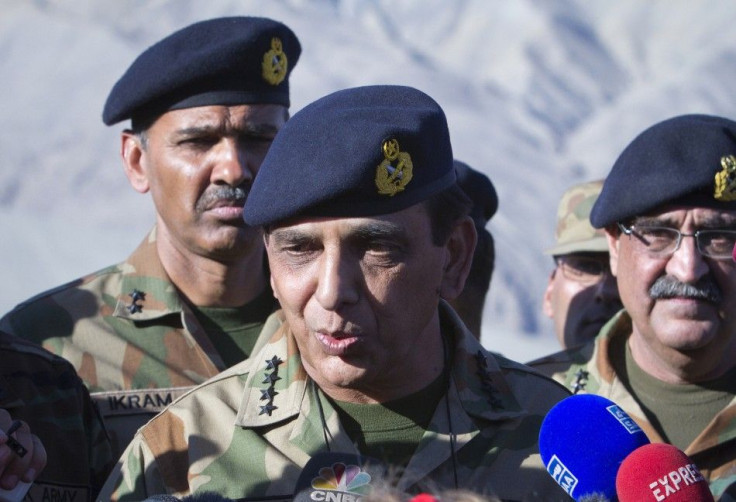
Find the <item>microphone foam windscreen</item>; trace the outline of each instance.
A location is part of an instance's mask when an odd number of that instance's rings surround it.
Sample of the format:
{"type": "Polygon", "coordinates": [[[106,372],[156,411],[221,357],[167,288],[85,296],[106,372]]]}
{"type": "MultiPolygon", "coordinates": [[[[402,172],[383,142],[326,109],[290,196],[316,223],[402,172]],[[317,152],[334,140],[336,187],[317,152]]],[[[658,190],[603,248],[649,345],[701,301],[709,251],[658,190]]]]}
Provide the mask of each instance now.
{"type": "Polygon", "coordinates": [[[616,474],[621,463],[632,451],[649,442],[648,438],[636,423],[615,403],[601,396],[586,394],[579,394],[568,397],[557,403],[544,418],[539,435],[539,450],[547,471],[560,486],[572,497],[577,500],[592,494],[599,494],[612,500],[616,498],[616,474]]]}
{"type": "Polygon", "coordinates": [[[616,486],[619,502],[661,501],[674,502],[713,502],[714,500],[707,483],[691,459],[675,446],[661,443],[643,445],[630,454],[621,465],[616,480],[616,486]]]}

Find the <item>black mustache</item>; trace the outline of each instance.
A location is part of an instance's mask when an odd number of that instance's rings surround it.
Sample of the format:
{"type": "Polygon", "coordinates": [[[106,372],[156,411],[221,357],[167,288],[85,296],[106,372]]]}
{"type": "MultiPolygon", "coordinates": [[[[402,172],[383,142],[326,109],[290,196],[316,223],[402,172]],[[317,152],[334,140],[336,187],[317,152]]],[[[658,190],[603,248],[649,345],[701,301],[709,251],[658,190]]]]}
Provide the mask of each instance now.
{"type": "Polygon", "coordinates": [[[722,299],[722,293],[719,288],[711,278],[704,278],[693,284],[684,283],[679,281],[671,276],[662,276],[650,287],[649,294],[652,299],[685,298],[704,300],[714,303],[719,303],[722,299]]]}
{"type": "Polygon", "coordinates": [[[226,185],[222,185],[208,190],[201,196],[197,202],[196,208],[199,210],[204,210],[214,203],[222,201],[237,202],[245,202],[249,191],[243,186],[234,187],[226,185]]]}

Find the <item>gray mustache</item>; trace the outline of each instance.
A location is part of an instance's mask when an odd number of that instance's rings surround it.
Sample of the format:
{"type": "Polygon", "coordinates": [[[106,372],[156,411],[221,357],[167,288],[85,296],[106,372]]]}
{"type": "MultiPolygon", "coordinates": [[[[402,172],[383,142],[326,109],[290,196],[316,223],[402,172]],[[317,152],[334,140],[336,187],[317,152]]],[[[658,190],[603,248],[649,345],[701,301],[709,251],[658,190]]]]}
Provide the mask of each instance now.
{"type": "Polygon", "coordinates": [[[212,204],[223,200],[233,202],[240,202],[244,203],[249,192],[241,186],[235,187],[224,185],[222,186],[218,186],[205,192],[198,201],[196,207],[199,210],[205,210],[212,204]]]}
{"type": "Polygon", "coordinates": [[[709,278],[702,279],[695,284],[683,283],[670,276],[662,276],[650,287],[649,294],[652,299],[664,299],[680,297],[693,299],[704,300],[714,303],[719,303],[722,299],[722,294],[720,290],[713,280],[709,278]]]}

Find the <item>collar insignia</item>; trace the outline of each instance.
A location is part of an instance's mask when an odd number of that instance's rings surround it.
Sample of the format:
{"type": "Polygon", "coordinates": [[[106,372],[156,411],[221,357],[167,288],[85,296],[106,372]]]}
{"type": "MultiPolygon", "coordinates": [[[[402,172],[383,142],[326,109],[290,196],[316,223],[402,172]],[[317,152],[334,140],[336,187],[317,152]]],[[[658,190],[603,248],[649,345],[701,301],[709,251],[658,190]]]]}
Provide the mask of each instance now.
{"type": "Polygon", "coordinates": [[[141,302],[145,301],[145,292],[134,289],[128,296],[132,297],[131,298],[131,304],[127,306],[127,310],[132,314],[138,313],[142,312],[143,306],[137,302],[141,302]]]}
{"type": "Polygon", "coordinates": [[[277,407],[273,405],[274,398],[278,393],[275,389],[276,382],[282,378],[278,376],[278,367],[283,361],[275,355],[270,359],[266,361],[266,367],[264,374],[263,384],[268,384],[267,388],[261,390],[261,394],[260,401],[266,401],[266,405],[259,405],[260,410],[259,415],[267,414],[270,416],[277,407]]]}
{"type": "Polygon", "coordinates": [[[383,142],[382,148],[384,156],[384,160],[377,166],[375,181],[379,194],[384,195],[392,196],[399,192],[404,190],[405,186],[411,181],[413,174],[413,166],[411,158],[408,153],[400,151],[399,142],[395,139],[388,139],[383,142]]]}
{"type": "Polygon", "coordinates": [[[721,157],[721,165],[724,168],[715,175],[715,183],[714,199],[725,202],[736,200],[736,157],[731,155],[721,157]]]}
{"type": "Polygon", "coordinates": [[[573,394],[577,394],[580,391],[585,389],[589,376],[589,372],[583,369],[584,368],[579,368],[575,375],[575,382],[572,383],[573,394]]]}
{"type": "Polygon", "coordinates": [[[480,380],[483,391],[488,395],[487,400],[491,407],[495,409],[502,408],[502,401],[496,396],[497,390],[493,384],[492,377],[488,369],[487,361],[484,355],[481,351],[478,351],[475,356],[477,367],[476,373],[480,380]]]}
{"type": "Polygon", "coordinates": [[[279,84],[285,79],[288,68],[288,59],[282,48],[282,41],[277,37],[273,37],[271,41],[271,49],[264,54],[262,64],[262,76],[268,83],[275,86],[279,84]]]}

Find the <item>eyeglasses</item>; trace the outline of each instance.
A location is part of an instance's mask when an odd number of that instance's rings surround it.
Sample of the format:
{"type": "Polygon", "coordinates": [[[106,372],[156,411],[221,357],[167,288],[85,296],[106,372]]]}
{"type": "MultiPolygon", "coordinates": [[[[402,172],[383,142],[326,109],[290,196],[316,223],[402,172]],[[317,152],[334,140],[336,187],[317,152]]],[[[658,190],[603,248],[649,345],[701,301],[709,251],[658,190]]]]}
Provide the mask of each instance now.
{"type": "Polygon", "coordinates": [[[617,225],[624,234],[635,237],[634,244],[635,248],[654,257],[664,257],[674,254],[679,248],[683,237],[693,237],[699,251],[703,256],[718,260],[732,260],[732,254],[736,240],[736,230],[709,229],[699,230],[692,234],[686,234],[674,228],[651,226],[645,226],[639,227],[632,225],[628,228],[619,222],[617,225]]]}
{"type": "Polygon", "coordinates": [[[571,255],[564,255],[555,257],[555,262],[565,278],[586,285],[591,285],[599,283],[607,275],[611,274],[610,267],[610,263],[607,256],[598,258],[589,256],[571,255]]]}

